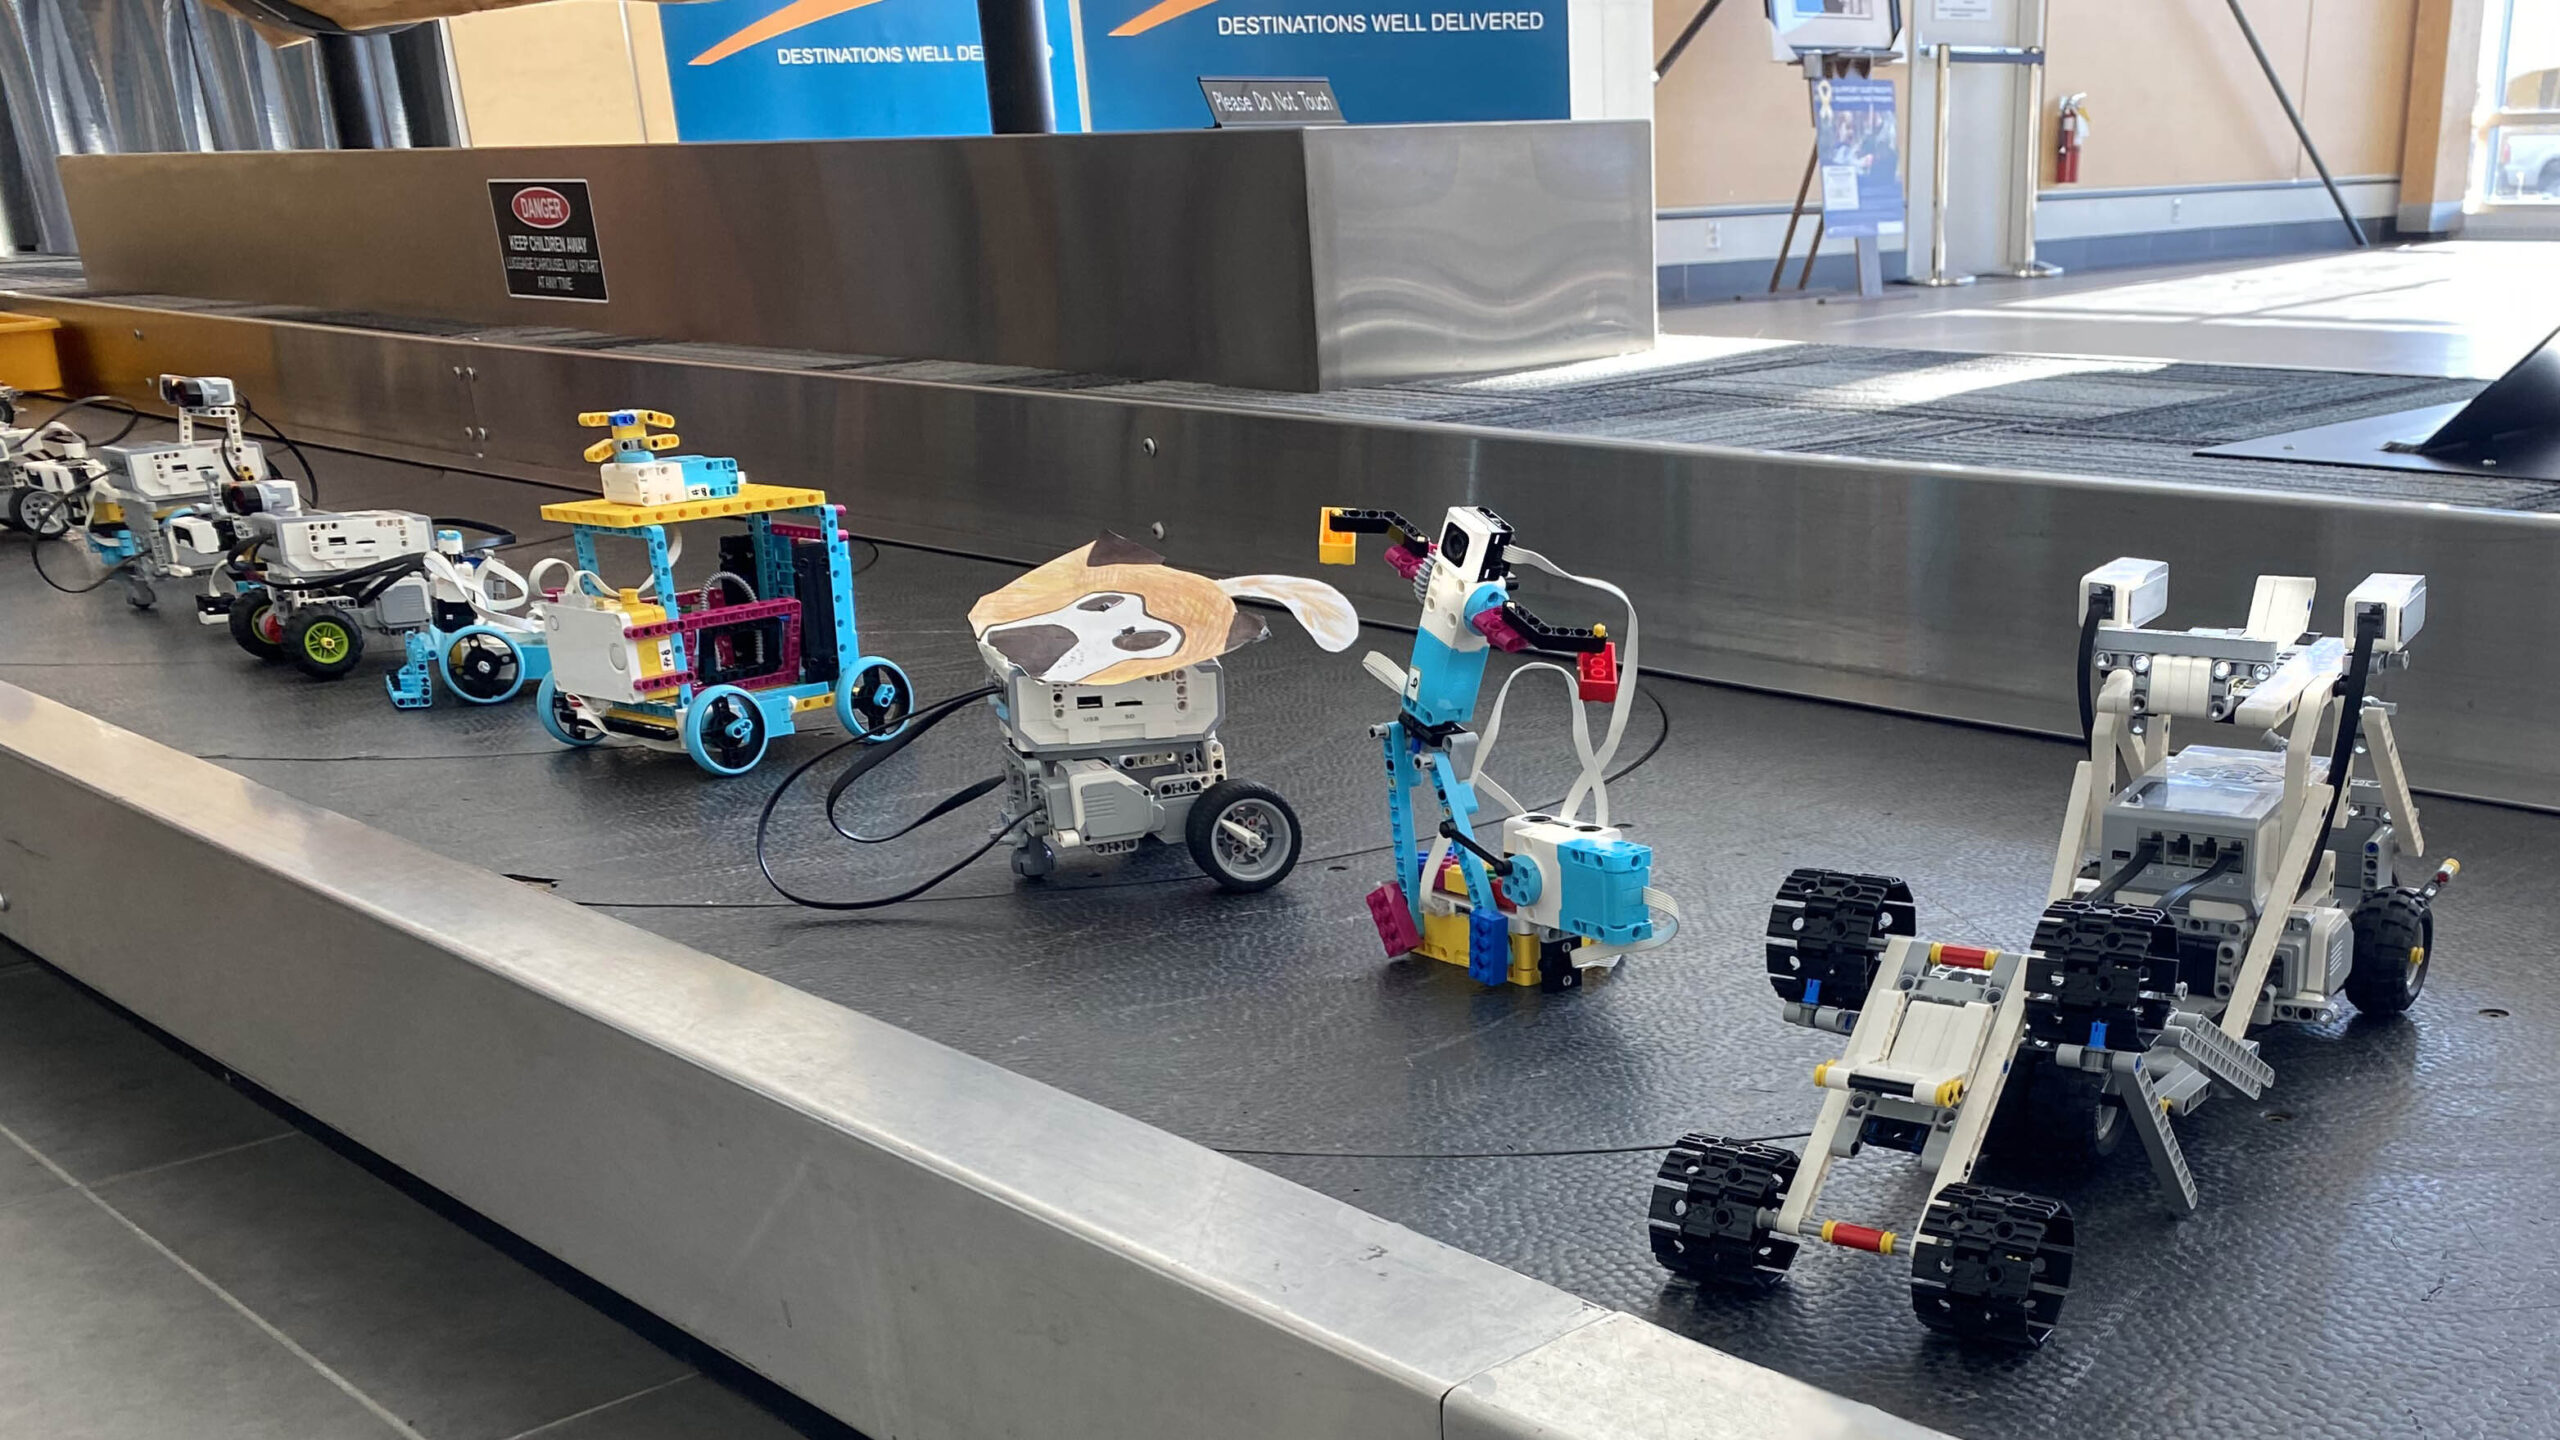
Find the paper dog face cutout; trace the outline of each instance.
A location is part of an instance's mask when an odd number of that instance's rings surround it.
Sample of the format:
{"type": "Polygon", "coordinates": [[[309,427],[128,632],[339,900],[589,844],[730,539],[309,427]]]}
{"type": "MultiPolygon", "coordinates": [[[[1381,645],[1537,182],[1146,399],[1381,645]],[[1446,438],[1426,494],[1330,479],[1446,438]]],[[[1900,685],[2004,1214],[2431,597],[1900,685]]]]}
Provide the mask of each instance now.
{"type": "Polygon", "coordinates": [[[1346,598],[1328,584],[1290,576],[1251,576],[1220,582],[1168,566],[1157,553],[1107,532],[1095,541],[1039,567],[980,599],[968,618],[988,660],[1053,683],[1117,684],[1208,660],[1266,637],[1269,630],[1259,615],[1236,608],[1233,596],[1280,602],[1328,651],[1346,648],[1357,635],[1357,617],[1346,598]]]}
{"type": "Polygon", "coordinates": [[[1047,614],[988,627],[979,639],[1019,669],[1045,680],[1071,684],[1126,661],[1158,659],[1181,650],[1184,638],[1181,629],[1146,612],[1144,596],[1120,591],[1097,591],[1047,614]]]}

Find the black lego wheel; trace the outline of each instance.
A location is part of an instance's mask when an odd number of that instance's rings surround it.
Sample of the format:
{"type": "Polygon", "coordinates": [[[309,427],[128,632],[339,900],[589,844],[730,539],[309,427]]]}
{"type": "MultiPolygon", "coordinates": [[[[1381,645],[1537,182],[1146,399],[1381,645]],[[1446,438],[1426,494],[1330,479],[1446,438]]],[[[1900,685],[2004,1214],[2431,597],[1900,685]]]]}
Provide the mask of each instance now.
{"type": "Polygon", "coordinates": [[[296,613],[283,628],[282,638],[285,655],[305,674],[318,679],[339,679],[351,671],[361,658],[364,648],[362,633],[354,616],[334,606],[324,606],[296,613]]]}
{"type": "Polygon", "coordinates": [[[1670,1149],[1653,1186],[1648,1222],[1653,1254],[1667,1270],[1694,1281],[1764,1289],[1780,1280],[1800,1249],[1798,1242],[1776,1236],[1758,1220],[1762,1211],[1776,1209],[1795,1176],[1799,1156],[1780,1147],[1692,1133],[1670,1149]]]}
{"type": "Polygon", "coordinates": [[[2376,891],[2365,898],[2351,917],[2354,936],[2351,970],[2343,990],[2360,1012],[2380,1018],[2404,1013],[2423,991],[2432,958],[2432,907],[2427,897],[2415,889],[2397,887],[2376,891]]]}
{"type": "Polygon", "coordinates": [[[1297,862],[1302,845],[1302,828],[1293,810],[1273,788],[1256,782],[1231,778],[1215,784],[1194,800],[1185,823],[1185,839],[1194,860],[1221,888],[1245,894],[1269,889],[1287,876],[1297,862]]]}
{"type": "Polygon", "coordinates": [[[1861,1009],[1890,938],[1916,934],[1916,907],[1909,887],[1902,879],[1805,868],[1792,872],[1781,885],[1767,928],[1766,965],[1773,988],[1783,1000],[1851,1011],[1861,1009]]]}
{"type": "Polygon", "coordinates": [[[2071,1212],[2060,1200],[1972,1185],[1949,1185],[1929,1205],[1912,1250],[1912,1298],[1916,1316],[1927,1328],[1970,1342],[2038,1347],[2050,1336],[2068,1292],[2075,1250],[2075,1230],[2071,1212]]]}
{"type": "Polygon", "coordinates": [[[244,593],[235,598],[227,613],[228,626],[231,636],[242,650],[262,661],[273,662],[285,657],[283,627],[270,597],[262,593],[244,593]]]}

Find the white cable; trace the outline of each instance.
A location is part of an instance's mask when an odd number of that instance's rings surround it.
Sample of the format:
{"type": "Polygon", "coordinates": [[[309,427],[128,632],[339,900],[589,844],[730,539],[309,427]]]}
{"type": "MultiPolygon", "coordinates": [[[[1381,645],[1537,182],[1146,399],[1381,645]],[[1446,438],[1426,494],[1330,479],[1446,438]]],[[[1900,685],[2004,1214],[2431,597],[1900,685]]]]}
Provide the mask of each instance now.
{"type": "Polygon", "coordinates": [[[1628,594],[1615,584],[1571,573],[1537,552],[1515,544],[1508,549],[1508,555],[1563,579],[1599,590],[1616,598],[1626,610],[1627,622],[1619,659],[1620,680],[1605,737],[1596,751],[1582,747],[1583,769],[1567,797],[1561,813],[1569,822],[1574,819],[1586,794],[1592,799],[1595,824],[1610,824],[1605,777],[1623,738],[1637,685],[1639,632],[1637,612],[1628,594]]]}

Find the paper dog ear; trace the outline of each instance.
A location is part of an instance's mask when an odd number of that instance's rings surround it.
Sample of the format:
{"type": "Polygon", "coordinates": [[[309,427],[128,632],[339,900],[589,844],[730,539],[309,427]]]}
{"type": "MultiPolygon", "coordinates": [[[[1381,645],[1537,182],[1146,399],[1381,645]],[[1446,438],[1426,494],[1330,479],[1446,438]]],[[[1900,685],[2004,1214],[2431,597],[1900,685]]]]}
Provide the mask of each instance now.
{"type": "Polygon", "coordinates": [[[1340,591],[1325,582],[1289,575],[1251,575],[1218,581],[1219,588],[1231,597],[1260,599],[1278,603],[1288,609],[1322,649],[1338,653],[1350,647],[1358,638],[1359,620],[1354,607],[1340,591]]]}

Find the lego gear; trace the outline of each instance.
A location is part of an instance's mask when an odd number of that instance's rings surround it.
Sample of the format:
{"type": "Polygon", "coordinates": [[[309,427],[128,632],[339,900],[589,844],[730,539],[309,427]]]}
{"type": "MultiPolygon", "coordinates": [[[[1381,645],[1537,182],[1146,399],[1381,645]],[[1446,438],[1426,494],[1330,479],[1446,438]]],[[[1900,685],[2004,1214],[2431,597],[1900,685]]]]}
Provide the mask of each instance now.
{"type": "Polygon", "coordinates": [[[1913,1305],[1920,1321],[1931,1329],[1964,1339],[2038,1347],[2050,1335],[2068,1291],[2074,1254],[2074,1225],[2070,1209],[2059,1200],[1971,1185],[1948,1185],[1938,1192],[1922,1221],[1912,1259],[1913,1305]]]}
{"type": "Polygon", "coordinates": [[[1766,964],[1773,987],[1783,1000],[1849,1011],[1862,1009],[1888,940],[1917,931],[1916,907],[1909,886],[1899,878],[1804,868],[1791,872],[1781,887],[1767,926],[1766,964]]]}
{"type": "Polygon", "coordinates": [[[2395,1016],[2407,1010],[2423,989],[2432,958],[2432,908],[2423,892],[2403,886],[2374,891],[2365,898],[2352,915],[2353,945],[2352,968],[2343,990],[2361,1013],[2377,1017],[2395,1016]]]}
{"type": "Polygon", "coordinates": [[[1801,1248],[1795,1240],[1777,1238],[1759,1217],[1777,1208],[1795,1176],[1800,1157],[1781,1147],[1692,1133],[1671,1148],[1659,1170],[1652,1195],[1649,1223],[1653,1253],[1665,1268],[1694,1281],[1766,1288],[1781,1278],[1801,1248]]]}

